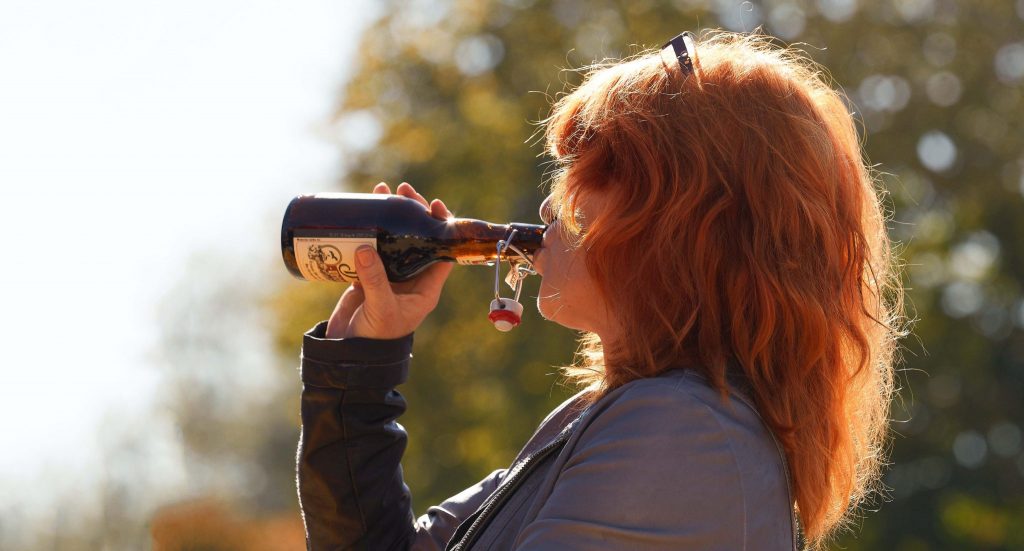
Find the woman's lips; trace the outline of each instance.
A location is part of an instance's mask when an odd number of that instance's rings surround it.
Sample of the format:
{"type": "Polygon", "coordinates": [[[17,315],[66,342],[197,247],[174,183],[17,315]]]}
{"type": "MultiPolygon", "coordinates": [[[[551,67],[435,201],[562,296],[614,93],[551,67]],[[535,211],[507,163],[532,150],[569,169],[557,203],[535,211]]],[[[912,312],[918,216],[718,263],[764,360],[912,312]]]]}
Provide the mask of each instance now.
{"type": "Polygon", "coordinates": [[[543,247],[537,249],[534,253],[532,257],[532,268],[536,271],[538,275],[543,275],[540,266],[539,260],[540,254],[543,249],[543,247]]]}

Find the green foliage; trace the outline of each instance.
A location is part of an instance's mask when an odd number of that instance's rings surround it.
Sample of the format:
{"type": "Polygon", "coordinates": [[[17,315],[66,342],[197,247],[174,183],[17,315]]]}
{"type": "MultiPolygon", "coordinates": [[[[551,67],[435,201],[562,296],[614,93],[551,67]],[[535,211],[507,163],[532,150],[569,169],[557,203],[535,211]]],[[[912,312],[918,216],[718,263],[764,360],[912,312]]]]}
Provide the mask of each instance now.
{"type": "MultiPolygon", "coordinates": [[[[428,198],[442,197],[457,215],[500,221],[536,221],[546,167],[534,135],[552,97],[580,77],[569,69],[635,51],[635,45],[657,46],[678,32],[722,25],[745,31],[757,23],[810,54],[848,94],[864,134],[867,155],[882,173],[893,214],[891,233],[901,244],[917,337],[905,342],[902,391],[894,412],[893,466],[886,479],[892,494],[838,547],[850,549],[1024,549],[1019,528],[1024,505],[1024,456],[1021,451],[1024,342],[1020,283],[1024,277],[1024,219],[1022,215],[1024,35],[1024,3],[1001,0],[770,1],[747,3],[748,11],[733,11],[731,2],[681,1],[452,1],[391,3],[387,14],[363,35],[358,71],[341,95],[334,127],[349,170],[339,189],[368,192],[376,181],[411,182],[428,198]]],[[[544,414],[568,395],[553,366],[571,362],[574,334],[543,320],[528,306],[523,326],[510,334],[497,334],[485,319],[492,278],[489,270],[457,268],[438,308],[417,333],[412,378],[403,388],[411,408],[403,420],[411,436],[404,466],[418,512],[509,462],[544,414]]],[[[329,315],[342,287],[288,282],[271,303],[279,348],[285,358],[295,358],[303,330],[329,315]]],[[[528,303],[537,292],[533,281],[524,294],[528,303]]]]}

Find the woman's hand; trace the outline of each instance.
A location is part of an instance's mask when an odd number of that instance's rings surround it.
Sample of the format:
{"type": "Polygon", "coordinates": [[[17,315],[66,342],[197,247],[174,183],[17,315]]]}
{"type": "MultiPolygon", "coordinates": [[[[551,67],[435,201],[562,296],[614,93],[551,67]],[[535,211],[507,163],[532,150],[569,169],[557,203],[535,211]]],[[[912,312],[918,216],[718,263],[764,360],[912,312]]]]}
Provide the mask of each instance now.
{"type": "MultiPolygon", "coordinates": [[[[445,281],[454,265],[448,262],[436,262],[410,281],[395,283],[388,282],[382,261],[376,251],[371,246],[362,246],[356,252],[356,270],[359,280],[351,285],[342,295],[327,325],[326,337],[331,339],[357,337],[380,339],[398,338],[413,332],[436,306],[445,281]]],[[[429,203],[409,183],[401,183],[397,189],[397,194],[413,199],[421,203],[433,217],[443,220],[453,216],[441,200],[435,199],[429,203]]],[[[383,182],[374,187],[373,193],[391,194],[389,186],[383,182]]]]}

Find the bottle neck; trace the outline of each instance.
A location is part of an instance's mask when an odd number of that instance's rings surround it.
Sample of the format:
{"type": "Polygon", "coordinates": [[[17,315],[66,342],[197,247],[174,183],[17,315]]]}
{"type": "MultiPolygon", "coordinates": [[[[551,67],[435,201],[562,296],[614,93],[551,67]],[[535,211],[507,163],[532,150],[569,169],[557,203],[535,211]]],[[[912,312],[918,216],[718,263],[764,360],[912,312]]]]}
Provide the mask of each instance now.
{"type": "MultiPolygon", "coordinates": [[[[519,223],[496,224],[480,220],[465,218],[457,218],[449,221],[449,237],[446,241],[450,244],[449,255],[459,263],[470,264],[493,262],[498,256],[497,242],[512,237],[510,244],[516,247],[532,260],[533,255],[542,245],[545,226],[519,223]],[[511,235],[515,229],[515,236],[511,235]]],[[[517,253],[507,247],[501,256],[501,260],[518,257],[517,253]]]]}
{"type": "Polygon", "coordinates": [[[513,229],[517,231],[510,244],[514,245],[529,256],[531,260],[535,252],[542,247],[544,233],[546,229],[546,225],[541,225],[518,223],[510,223],[508,226],[510,235],[513,229]]]}

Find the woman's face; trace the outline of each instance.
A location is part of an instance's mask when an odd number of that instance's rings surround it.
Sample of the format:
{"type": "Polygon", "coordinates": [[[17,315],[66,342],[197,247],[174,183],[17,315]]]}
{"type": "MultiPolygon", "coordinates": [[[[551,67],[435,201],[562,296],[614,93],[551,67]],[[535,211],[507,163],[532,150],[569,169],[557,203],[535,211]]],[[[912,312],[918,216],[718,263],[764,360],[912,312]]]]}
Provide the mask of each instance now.
{"type": "MultiPolygon", "coordinates": [[[[600,298],[597,288],[585,266],[586,250],[574,245],[581,237],[572,235],[563,226],[561,221],[554,218],[550,195],[540,206],[540,217],[548,226],[543,239],[543,246],[535,256],[535,267],[542,278],[537,304],[538,310],[544,318],[569,328],[598,333],[604,341],[611,329],[604,301],[600,298]]],[[[579,224],[585,234],[589,223],[604,207],[600,197],[586,199],[579,204],[579,224]]]]}

